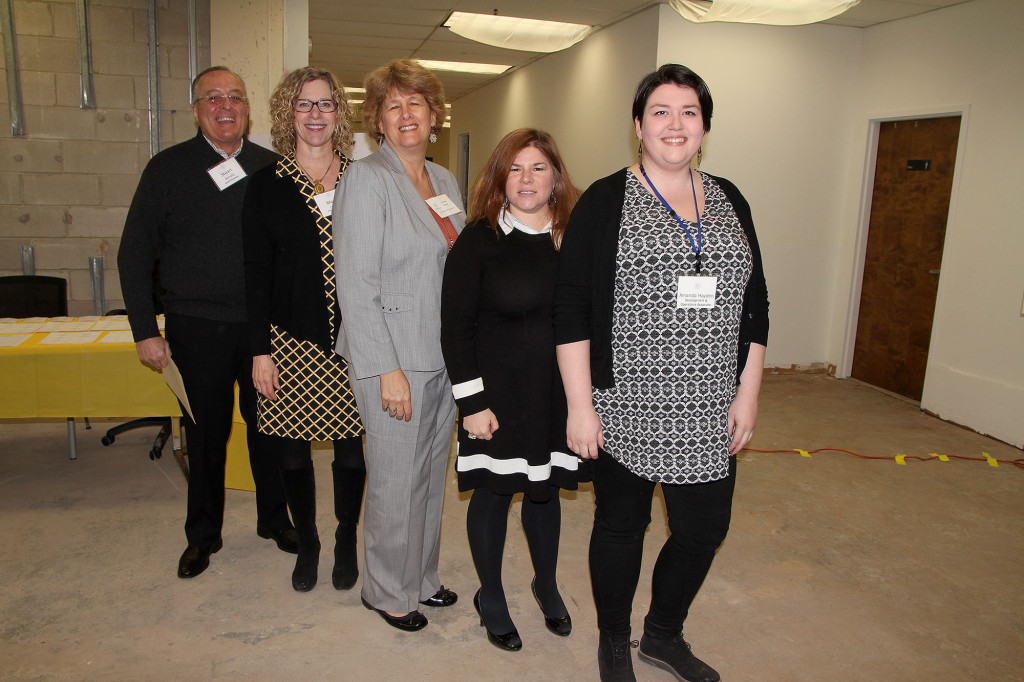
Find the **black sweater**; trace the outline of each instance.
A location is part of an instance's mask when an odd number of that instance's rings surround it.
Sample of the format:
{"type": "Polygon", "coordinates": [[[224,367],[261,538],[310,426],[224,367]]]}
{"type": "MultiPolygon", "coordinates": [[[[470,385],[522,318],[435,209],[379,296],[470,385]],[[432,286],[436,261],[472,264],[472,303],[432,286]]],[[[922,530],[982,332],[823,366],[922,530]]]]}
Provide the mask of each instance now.
{"type": "MultiPolygon", "coordinates": [[[[242,204],[248,180],[247,176],[220,192],[206,171],[224,160],[198,131],[194,138],[164,150],[152,158],[144,170],[127,216],[118,254],[118,265],[123,295],[134,337],[138,341],[160,335],[155,318],[152,274],[158,260],[161,287],[165,290],[161,300],[166,312],[225,322],[246,322],[241,218],[242,204]]],[[[247,141],[236,158],[248,176],[279,158],[274,152],[247,141]]]]}
{"type": "MultiPolygon", "coordinates": [[[[593,183],[583,194],[573,210],[561,244],[554,310],[555,344],[561,345],[590,339],[591,380],[595,388],[613,387],[612,321],[618,240],[628,169],[623,169],[593,183]]],[[[766,345],[768,337],[768,300],[760,253],[749,206],[734,184],[723,178],[709,176],[717,182],[732,205],[746,235],[751,251],[753,268],[744,296],[739,336],[737,380],[744,367],[751,342],[766,345]]]]}

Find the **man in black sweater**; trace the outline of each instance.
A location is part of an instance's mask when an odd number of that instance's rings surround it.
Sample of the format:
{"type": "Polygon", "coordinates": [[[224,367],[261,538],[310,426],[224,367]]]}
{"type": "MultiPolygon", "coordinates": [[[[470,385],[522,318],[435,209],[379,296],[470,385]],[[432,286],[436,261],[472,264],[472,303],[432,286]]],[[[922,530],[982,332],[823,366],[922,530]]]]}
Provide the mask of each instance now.
{"type": "Polygon", "coordinates": [[[256,396],[251,375],[252,358],[247,345],[241,214],[248,175],[276,161],[277,154],[244,140],[249,110],[243,81],[226,67],[213,67],[198,75],[192,86],[192,112],[200,130],[194,138],[164,150],[151,159],[141,177],[126,220],[118,256],[118,265],[125,304],[141,362],[160,371],[172,358],[180,370],[195,421],[184,416],[190,471],[185,529],[188,545],[178,564],[179,578],[196,577],[208,567],[210,554],[222,548],[226,446],[231,427],[236,380],[239,386],[240,410],[246,422],[251,467],[256,485],[258,535],[274,540],[282,551],[297,552],[296,533],[288,518],[284,494],[273,453],[261,446],[256,427],[256,396]],[[160,335],[155,318],[153,277],[158,261],[167,340],[160,335]]]}

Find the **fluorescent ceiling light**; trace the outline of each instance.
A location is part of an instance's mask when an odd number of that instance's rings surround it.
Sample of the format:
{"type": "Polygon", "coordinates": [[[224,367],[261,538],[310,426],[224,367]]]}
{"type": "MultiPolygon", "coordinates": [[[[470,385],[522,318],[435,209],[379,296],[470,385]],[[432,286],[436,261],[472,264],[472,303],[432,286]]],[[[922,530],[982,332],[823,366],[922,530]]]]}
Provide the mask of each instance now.
{"type": "Polygon", "coordinates": [[[477,74],[493,75],[502,73],[511,67],[511,65],[489,64],[460,62],[438,61],[433,60],[417,59],[416,61],[427,69],[477,74]]]}
{"type": "Polygon", "coordinates": [[[498,47],[517,50],[549,53],[565,49],[585,38],[593,30],[590,25],[454,11],[442,25],[457,34],[474,41],[498,47]]]}
{"type": "Polygon", "coordinates": [[[713,0],[667,0],[668,4],[684,18],[693,22],[702,23],[717,21],[766,24],[771,25],[802,25],[826,20],[842,13],[860,2],[860,0],[713,0]]]}

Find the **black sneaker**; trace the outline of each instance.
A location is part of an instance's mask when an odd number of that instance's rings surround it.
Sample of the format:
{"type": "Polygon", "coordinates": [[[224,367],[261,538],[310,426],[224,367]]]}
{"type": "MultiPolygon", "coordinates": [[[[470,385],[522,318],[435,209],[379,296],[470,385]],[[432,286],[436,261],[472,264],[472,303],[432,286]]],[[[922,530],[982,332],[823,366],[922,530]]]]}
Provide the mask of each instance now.
{"type": "Polygon", "coordinates": [[[628,636],[624,639],[614,638],[601,634],[598,652],[598,663],[601,682],[636,682],[629,648],[634,648],[638,645],[636,641],[629,641],[628,636]]]}
{"type": "Polygon", "coordinates": [[[681,634],[673,638],[663,639],[650,637],[645,634],[640,640],[639,649],[639,658],[654,665],[674,674],[680,680],[687,682],[720,682],[721,678],[718,672],[696,657],[692,652],[690,646],[683,638],[681,634]]]}

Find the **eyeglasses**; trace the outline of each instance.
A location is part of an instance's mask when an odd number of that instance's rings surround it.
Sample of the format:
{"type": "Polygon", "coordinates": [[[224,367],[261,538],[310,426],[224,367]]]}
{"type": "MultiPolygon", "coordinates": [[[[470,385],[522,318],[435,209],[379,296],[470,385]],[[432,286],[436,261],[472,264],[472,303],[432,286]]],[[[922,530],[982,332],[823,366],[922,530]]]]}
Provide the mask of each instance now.
{"type": "Polygon", "coordinates": [[[317,101],[313,101],[306,99],[297,99],[292,102],[293,109],[298,112],[310,112],[315,104],[321,112],[328,113],[335,112],[338,108],[338,102],[331,99],[326,99],[317,101]]]}
{"type": "Polygon", "coordinates": [[[212,106],[217,107],[225,101],[233,105],[249,104],[247,98],[235,95],[210,95],[212,96],[199,97],[195,99],[196,104],[200,101],[205,100],[212,106]]]}

